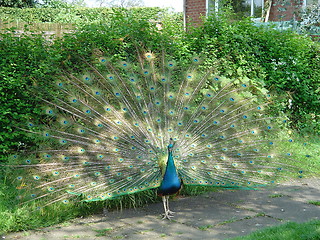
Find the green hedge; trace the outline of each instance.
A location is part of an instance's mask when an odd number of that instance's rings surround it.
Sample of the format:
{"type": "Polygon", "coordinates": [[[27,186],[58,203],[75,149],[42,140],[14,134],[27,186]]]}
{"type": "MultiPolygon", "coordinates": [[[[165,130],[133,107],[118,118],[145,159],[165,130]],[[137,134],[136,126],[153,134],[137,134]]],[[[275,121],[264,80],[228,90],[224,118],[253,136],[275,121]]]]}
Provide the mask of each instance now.
{"type": "MultiPolygon", "coordinates": [[[[0,7],[0,21],[10,21],[12,20],[25,22],[30,23],[48,22],[57,23],[97,23],[106,22],[111,19],[115,11],[121,11],[121,9],[113,8],[22,8],[12,8],[0,7]]],[[[157,20],[163,15],[166,14],[167,10],[156,7],[152,8],[147,8],[143,7],[141,8],[131,8],[129,12],[134,15],[138,18],[145,18],[157,20]]],[[[123,9],[122,12],[125,13],[128,11],[123,9]]]]}
{"type": "Polygon", "coordinates": [[[320,69],[319,44],[290,32],[280,32],[267,28],[256,27],[245,21],[231,23],[224,18],[210,19],[202,26],[187,33],[183,31],[182,20],[178,15],[166,13],[162,17],[163,29],[159,31],[154,22],[149,21],[149,15],[137,17],[136,13],[119,9],[111,15],[108,22],[97,24],[84,24],[74,33],[66,34],[63,38],[57,39],[49,44],[39,35],[15,37],[10,33],[0,34],[0,112],[0,139],[2,143],[0,149],[0,160],[19,149],[32,147],[37,144],[38,139],[35,135],[31,137],[13,126],[42,119],[41,100],[30,97],[35,88],[40,88],[37,94],[54,94],[48,83],[54,81],[60,70],[67,67],[74,66],[81,72],[80,62],[73,56],[80,56],[89,60],[103,52],[115,59],[130,59],[134,60],[137,47],[158,52],[165,48],[165,54],[173,56],[181,62],[186,61],[194,54],[202,53],[208,66],[214,65],[217,72],[230,77],[248,77],[265,83],[266,87],[281,97],[277,101],[274,116],[279,112],[286,112],[291,120],[291,126],[305,133],[320,133],[319,118],[319,89],[320,69]],[[288,98],[292,99],[292,106],[288,105],[288,98]]]}
{"type": "Polygon", "coordinates": [[[256,78],[264,82],[269,90],[282,97],[282,99],[278,99],[278,107],[275,111],[283,111],[290,115],[291,122],[291,126],[307,134],[314,133],[320,133],[320,64],[320,46],[319,42],[314,42],[308,37],[297,35],[296,33],[288,31],[281,32],[270,27],[256,27],[248,20],[233,22],[231,23],[221,15],[219,18],[212,17],[205,22],[204,26],[191,30],[187,37],[187,43],[193,51],[205,52],[207,56],[211,56],[214,61],[219,63],[219,70],[226,74],[236,77],[245,75],[251,78],[256,78]]]}
{"type": "Polygon", "coordinates": [[[26,144],[34,144],[26,136],[23,132],[19,131],[13,126],[19,126],[19,122],[26,122],[32,119],[38,119],[41,112],[39,109],[40,101],[31,96],[29,91],[30,87],[42,81],[45,82],[52,80],[52,76],[55,72],[55,68],[51,66],[52,62],[48,53],[45,42],[41,36],[24,36],[21,38],[13,37],[9,34],[1,34],[0,51],[0,113],[0,141],[4,143],[0,145],[0,153],[6,153],[11,150],[24,148],[26,144]]]}
{"type": "Polygon", "coordinates": [[[135,12],[115,9],[108,22],[101,24],[88,24],[78,28],[77,32],[66,34],[61,38],[49,43],[39,34],[28,35],[24,34],[20,37],[15,37],[11,32],[0,34],[0,113],[0,141],[4,143],[0,147],[0,161],[17,150],[30,149],[40,141],[36,136],[30,135],[20,130],[16,126],[25,127],[29,120],[37,124],[41,121],[46,121],[43,116],[41,99],[33,97],[35,90],[37,96],[41,98],[41,94],[49,96],[54,94],[54,90],[49,87],[60,73],[61,69],[71,67],[77,67],[81,73],[81,66],[78,59],[73,56],[79,56],[89,59],[98,52],[104,52],[115,59],[134,59],[137,46],[153,50],[165,48],[168,52],[181,42],[182,30],[182,21],[177,15],[163,14],[162,21],[167,26],[160,32],[155,23],[149,20],[149,15],[139,17],[135,12]],[[174,40],[176,44],[171,44],[174,40]],[[171,33],[175,32],[176,36],[171,33]]]}

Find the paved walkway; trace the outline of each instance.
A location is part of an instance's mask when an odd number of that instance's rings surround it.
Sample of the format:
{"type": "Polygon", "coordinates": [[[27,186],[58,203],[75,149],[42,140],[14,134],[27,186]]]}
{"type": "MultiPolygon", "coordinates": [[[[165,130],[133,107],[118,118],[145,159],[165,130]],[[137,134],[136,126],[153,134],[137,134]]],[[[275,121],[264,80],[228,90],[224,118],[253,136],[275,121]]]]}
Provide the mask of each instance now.
{"type": "Polygon", "coordinates": [[[194,197],[180,197],[170,202],[170,208],[177,213],[171,222],[161,219],[160,214],[163,210],[162,203],[153,204],[137,209],[126,209],[120,212],[116,211],[81,219],[77,219],[69,223],[24,233],[13,233],[4,238],[9,239],[46,240],[75,239],[85,240],[102,239],[137,239],[141,240],[160,239],[170,240],[175,239],[191,240],[204,239],[217,240],[249,234],[253,231],[267,227],[281,224],[287,221],[304,222],[313,219],[320,219],[320,207],[307,203],[311,200],[320,201],[320,179],[304,179],[299,182],[292,182],[276,187],[268,188],[256,191],[252,190],[223,190],[194,197]]]}

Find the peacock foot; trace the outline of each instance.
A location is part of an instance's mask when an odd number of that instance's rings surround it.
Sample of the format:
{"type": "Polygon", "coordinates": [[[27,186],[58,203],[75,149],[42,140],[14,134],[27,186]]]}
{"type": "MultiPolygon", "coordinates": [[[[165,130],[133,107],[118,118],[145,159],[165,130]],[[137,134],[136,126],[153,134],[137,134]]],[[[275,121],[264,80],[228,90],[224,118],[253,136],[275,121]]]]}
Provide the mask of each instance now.
{"type": "Polygon", "coordinates": [[[162,213],[163,218],[161,219],[166,219],[171,220],[171,218],[175,217],[172,215],[175,213],[169,210],[167,211],[163,214],[162,213]]]}
{"type": "Polygon", "coordinates": [[[168,210],[168,212],[167,210],[168,214],[173,216],[175,212],[168,210]]]}
{"type": "Polygon", "coordinates": [[[162,219],[166,219],[171,220],[172,217],[173,219],[173,216],[168,214],[164,213],[162,219]]]}

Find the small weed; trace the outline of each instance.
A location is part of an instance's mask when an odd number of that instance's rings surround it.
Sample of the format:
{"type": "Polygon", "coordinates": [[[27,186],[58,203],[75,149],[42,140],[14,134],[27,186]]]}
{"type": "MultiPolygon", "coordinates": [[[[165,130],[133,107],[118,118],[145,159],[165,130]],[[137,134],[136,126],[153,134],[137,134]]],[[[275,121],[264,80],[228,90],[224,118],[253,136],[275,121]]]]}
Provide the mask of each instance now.
{"type": "Polygon", "coordinates": [[[209,224],[207,225],[200,226],[198,227],[199,229],[200,230],[205,231],[213,227],[214,226],[209,224]]]}
{"type": "Polygon", "coordinates": [[[125,237],[121,235],[116,235],[118,236],[114,236],[113,239],[124,239],[125,237]]]}
{"type": "Polygon", "coordinates": [[[61,224],[61,226],[66,227],[70,226],[72,224],[69,222],[65,222],[61,224]]]}
{"type": "Polygon", "coordinates": [[[30,232],[26,231],[24,231],[23,235],[27,237],[28,236],[30,236],[30,232]]]}
{"type": "Polygon", "coordinates": [[[147,230],[138,231],[137,233],[143,234],[147,232],[153,231],[155,229],[145,229],[147,230]]]}
{"type": "Polygon", "coordinates": [[[102,236],[106,236],[108,232],[110,232],[114,229],[110,228],[105,228],[107,229],[97,229],[93,231],[97,232],[98,233],[94,236],[98,237],[102,236]]]}
{"type": "Polygon", "coordinates": [[[238,220],[233,218],[219,223],[217,224],[219,225],[223,225],[237,221],[238,220]]]}
{"type": "Polygon", "coordinates": [[[168,236],[165,234],[161,234],[160,237],[164,238],[164,237],[168,236]]]}
{"type": "Polygon", "coordinates": [[[84,237],[79,235],[74,235],[70,236],[66,235],[65,234],[64,239],[78,239],[84,237]]]}
{"type": "Polygon", "coordinates": [[[272,194],[274,195],[269,195],[269,198],[277,198],[285,196],[282,194],[272,194]]]}
{"type": "Polygon", "coordinates": [[[315,201],[311,200],[307,202],[310,204],[314,204],[312,205],[320,206],[320,201],[315,201]]]}

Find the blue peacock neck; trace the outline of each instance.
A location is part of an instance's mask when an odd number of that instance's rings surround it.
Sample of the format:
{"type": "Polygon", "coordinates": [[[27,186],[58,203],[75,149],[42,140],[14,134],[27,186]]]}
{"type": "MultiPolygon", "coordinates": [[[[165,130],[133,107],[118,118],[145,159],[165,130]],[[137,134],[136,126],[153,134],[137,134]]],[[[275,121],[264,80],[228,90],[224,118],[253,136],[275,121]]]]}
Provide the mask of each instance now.
{"type": "Polygon", "coordinates": [[[169,195],[174,194],[180,190],[181,186],[181,181],[178,175],[176,167],[174,163],[173,152],[173,144],[169,144],[168,147],[168,157],[167,161],[164,175],[160,186],[157,192],[161,195],[169,195]]]}
{"type": "Polygon", "coordinates": [[[176,171],[176,168],[174,163],[173,154],[173,144],[169,144],[168,147],[168,157],[166,167],[166,173],[168,168],[169,168],[169,171],[171,169],[176,171]]]}

